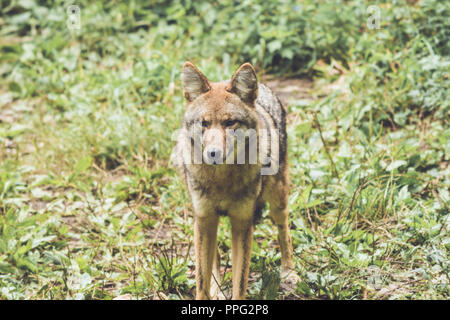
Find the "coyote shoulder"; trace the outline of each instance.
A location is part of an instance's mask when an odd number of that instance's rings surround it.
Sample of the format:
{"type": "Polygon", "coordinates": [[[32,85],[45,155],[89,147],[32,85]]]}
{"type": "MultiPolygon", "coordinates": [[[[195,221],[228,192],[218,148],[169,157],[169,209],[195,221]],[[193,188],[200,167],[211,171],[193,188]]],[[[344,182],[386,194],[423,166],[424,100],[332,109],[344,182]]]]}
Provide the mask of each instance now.
{"type": "Polygon", "coordinates": [[[230,81],[211,83],[191,62],[185,62],[182,71],[182,81],[184,95],[187,101],[187,106],[172,158],[187,186],[191,196],[194,212],[194,232],[196,271],[196,299],[217,298],[219,294],[220,272],[220,264],[217,249],[217,229],[220,216],[228,216],[231,223],[233,284],[232,295],[233,299],[245,299],[249,272],[254,225],[266,203],[270,204],[270,217],[278,229],[278,238],[281,251],[282,278],[289,285],[295,284],[297,277],[294,270],[292,247],[288,218],[289,176],[287,158],[286,111],[275,94],[265,85],[258,83],[254,68],[248,63],[242,65],[234,74],[230,81]]]}

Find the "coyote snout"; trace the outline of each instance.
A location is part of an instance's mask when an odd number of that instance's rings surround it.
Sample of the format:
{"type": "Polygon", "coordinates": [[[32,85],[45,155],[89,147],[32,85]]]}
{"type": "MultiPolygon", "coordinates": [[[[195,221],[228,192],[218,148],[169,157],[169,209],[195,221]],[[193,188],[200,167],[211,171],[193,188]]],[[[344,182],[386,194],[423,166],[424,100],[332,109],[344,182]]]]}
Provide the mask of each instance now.
{"type": "Polygon", "coordinates": [[[285,124],[286,112],[279,100],[266,86],[258,83],[255,71],[251,65],[246,63],[237,70],[230,81],[211,83],[191,62],[185,62],[182,71],[182,82],[187,105],[182,127],[178,137],[173,159],[188,187],[193,204],[196,271],[196,299],[216,298],[220,281],[220,264],[217,248],[217,232],[219,216],[224,215],[228,216],[231,222],[232,247],[233,299],[244,299],[246,293],[251,254],[254,225],[267,201],[270,205],[270,217],[277,227],[281,256],[282,277],[285,283],[294,285],[298,278],[294,270],[292,247],[288,218],[289,178],[287,160],[287,141],[285,124]]]}
{"type": "Polygon", "coordinates": [[[203,146],[204,149],[203,154],[203,158],[205,163],[214,165],[219,164],[225,163],[223,157],[224,153],[223,151],[225,147],[224,142],[225,139],[223,130],[218,128],[208,128],[204,130],[203,139],[204,137],[203,146]]]}
{"type": "Polygon", "coordinates": [[[214,147],[210,148],[209,148],[205,151],[206,153],[207,163],[210,162],[210,164],[222,164],[223,162],[222,153],[223,155],[222,150],[214,147]]]}

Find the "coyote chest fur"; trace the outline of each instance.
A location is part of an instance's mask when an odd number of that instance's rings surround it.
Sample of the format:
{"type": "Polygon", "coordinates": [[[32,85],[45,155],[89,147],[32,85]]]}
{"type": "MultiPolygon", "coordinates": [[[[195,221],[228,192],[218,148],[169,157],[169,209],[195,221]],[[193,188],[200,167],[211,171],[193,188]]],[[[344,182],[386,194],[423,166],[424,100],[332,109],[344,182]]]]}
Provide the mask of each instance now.
{"type": "Polygon", "coordinates": [[[217,298],[219,294],[220,278],[220,263],[217,251],[217,231],[219,216],[226,215],[231,220],[232,248],[233,299],[244,299],[248,280],[254,225],[266,203],[270,204],[270,217],[278,228],[278,238],[281,251],[282,276],[287,284],[294,284],[297,279],[294,269],[291,240],[288,222],[288,207],[289,181],[287,161],[287,143],[285,123],[286,112],[279,100],[271,90],[257,81],[256,73],[250,64],[244,64],[237,70],[229,82],[211,83],[193,64],[185,62],[182,72],[182,82],[187,105],[183,122],[172,159],[186,183],[191,196],[194,212],[194,231],[196,266],[196,299],[217,298]]]}

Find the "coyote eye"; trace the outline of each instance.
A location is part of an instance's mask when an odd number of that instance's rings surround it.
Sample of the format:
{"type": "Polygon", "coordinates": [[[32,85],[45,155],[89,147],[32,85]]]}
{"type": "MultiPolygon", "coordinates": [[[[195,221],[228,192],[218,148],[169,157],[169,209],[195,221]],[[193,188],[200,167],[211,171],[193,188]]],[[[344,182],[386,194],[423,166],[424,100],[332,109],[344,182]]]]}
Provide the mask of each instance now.
{"type": "Polygon", "coordinates": [[[226,127],[229,127],[233,126],[239,122],[236,120],[226,120],[224,124],[225,124],[226,127]]]}
{"type": "Polygon", "coordinates": [[[210,127],[209,126],[210,123],[207,121],[203,120],[202,122],[201,120],[201,126],[204,128],[210,127]]]}

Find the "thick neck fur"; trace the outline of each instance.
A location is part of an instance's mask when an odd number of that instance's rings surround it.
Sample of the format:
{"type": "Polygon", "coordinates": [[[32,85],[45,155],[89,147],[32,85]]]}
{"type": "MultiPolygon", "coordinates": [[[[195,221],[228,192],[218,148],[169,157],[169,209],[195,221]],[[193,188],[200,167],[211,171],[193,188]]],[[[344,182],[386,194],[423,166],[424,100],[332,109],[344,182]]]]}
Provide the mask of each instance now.
{"type": "Polygon", "coordinates": [[[248,190],[255,190],[255,185],[261,185],[260,165],[240,164],[227,165],[227,164],[216,165],[200,164],[190,164],[187,176],[189,188],[196,192],[200,192],[201,196],[207,196],[213,199],[217,197],[220,201],[224,197],[228,197],[232,199],[237,200],[248,196],[248,190]]]}

